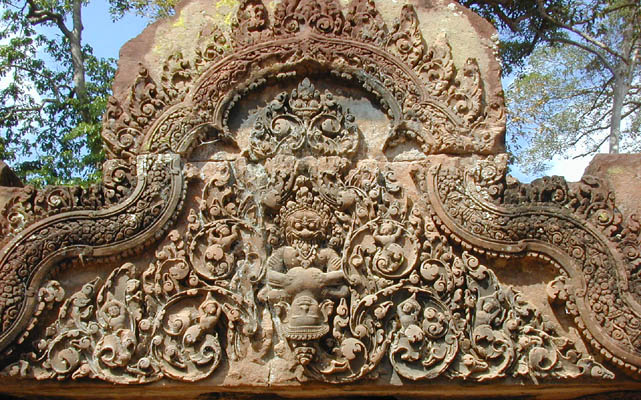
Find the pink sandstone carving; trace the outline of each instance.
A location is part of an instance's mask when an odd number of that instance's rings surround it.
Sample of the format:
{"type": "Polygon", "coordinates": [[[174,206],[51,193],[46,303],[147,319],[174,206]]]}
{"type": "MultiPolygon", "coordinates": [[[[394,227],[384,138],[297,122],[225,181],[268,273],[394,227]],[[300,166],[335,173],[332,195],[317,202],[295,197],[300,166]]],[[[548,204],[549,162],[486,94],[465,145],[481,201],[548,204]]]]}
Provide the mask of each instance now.
{"type": "Polygon", "coordinates": [[[552,177],[521,185],[507,177],[503,140],[505,120],[502,95],[486,92],[477,60],[469,59],[457,69],[446,37],[427,44],[412,4],[403,6],[395,24],[387,26],[372,0],[353,0],[345,7],[339,0],[283,0],[270,10],[259,0],[242,0],[231,35],[211,26],[204,28],[195,53],[170,55],[158,80],[142,65],[126,99],[112,98],[104,120],[103,136],[109,160],[105,165],[103,185],[89,188],[26,188],[7,202],[2,211],[3,250],[0,254],[0,340],[5,374],[43,380],[92,378],[120,384],[140,384],[164,379],[191,382],[206,379],[246,362],[287,373],[300,382],[348,383],[396,376],[403,381],[427,382],[439,378],[470,381],[507,380],[535,383],[582,377],[607,381],[627,372],[636,377],[641,366],[641,290],[638,219],[623,220],[611,193],[598,179],[587,177],[576,184],[552,177]],[[564,304],[589,347],[578,346],[516,288],[501,282],[493,265],[519,259],[554,265],[557,275],[546,287],[551,301],[564,304]],[[359,90],[387,120],[389,128],[378,143],[366,140],[362,119],[344,102],[348,90],[359,90]],[[104,279],[90,279],[70,292],[54,277],[56,272],[107,261],[120,264],[104,279]],[[232,120],[240,108],[250,108],[251,127],[240,129],[232,120]],[[206,163],[190,162],[191,151],[213,145],[214,150],[206,163]],[[251,107],[242,102],[265,93],[265,102],[251,107]],[[142,263],[138,254],[153,254],[142,263]]]}

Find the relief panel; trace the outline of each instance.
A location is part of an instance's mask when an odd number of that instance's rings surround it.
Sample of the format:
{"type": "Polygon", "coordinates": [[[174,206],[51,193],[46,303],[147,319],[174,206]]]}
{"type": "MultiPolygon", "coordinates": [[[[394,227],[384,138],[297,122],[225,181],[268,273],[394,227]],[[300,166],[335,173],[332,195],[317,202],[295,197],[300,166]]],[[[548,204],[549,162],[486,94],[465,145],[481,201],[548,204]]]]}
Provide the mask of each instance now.
{"type": "Polygon", "coordinates": [[[246,386],[245,376],[253,374],[256,387],[347,384],[406,385],[495,382],[504,385],[534,385],[637,379],[641,364],[639,223],[637,217],[623,218],[606,183],[588,176],[576,184],[554,177],[522,185],[507,175],[507,156],[503,148],[505,117],[502,95],[486,90],[499,75],[472,58],[457,66],[446,34],[426,42],[420,19],[425,6],[399,5],[395,23],[389,24],[372,0],[285,0],[277,3],[241,0],[228,30],[204,23],[193,48],[170,55],[161,67],[141,65],[125,96],[118,92],[110,101],[103,132],[107,154],[103,184],[87,188],[25,188],[7,201],[0,217],[3,250],[0,256],[0,343],[3,377],[58,381],[106,382],[125,385],[165,382],[197,382],[217,388],[246,386]],[[521,262],[533,268],[553,267],[555,277],[548,282],[546,294],[554,305],[541,310],[524,291],[500,281],[498,269],[521,262]],[[95,267],[103,276],[76,282],[65,277],[95,267]],[[553,311],[572,315],[572,326],[553,311]]]}

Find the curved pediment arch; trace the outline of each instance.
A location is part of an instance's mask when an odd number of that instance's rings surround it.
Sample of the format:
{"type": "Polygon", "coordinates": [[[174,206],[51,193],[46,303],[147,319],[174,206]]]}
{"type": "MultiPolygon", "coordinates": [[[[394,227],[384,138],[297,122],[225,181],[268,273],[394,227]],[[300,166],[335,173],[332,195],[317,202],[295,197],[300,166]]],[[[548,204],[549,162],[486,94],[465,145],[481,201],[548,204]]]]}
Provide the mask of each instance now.
{"type": "Polygon", "coordinates": [[[423,39],[417,14],[411,5],[404,6],[394,26],[387,28],[372,1],[354,1],[345,10],[337,0],[324,3],[291,1],[279,3],[271,14],[261,1],[242,1],[237,11],[236,28],[228,38],[218,29],[210,28],[207,32],[215,44],[198,51],[195,59],[191,61],[181,54],[175,54],[166,59],[160,84],[152,79],[144,66],[132,86],[127,112],[114,98],[106,119],[108,123],[103,133],[111,157],[131,157],[136,154],[169,151],[183,153],[190,148],[199,135],[223,136],[233,140],[227,124],[229,111],[238,100],[283,77],[310,74],[337,77],[371,93],[392,122],[384,144],[385,150],[405,141],[411,141],[424,154],[494,154],[502,149],[504,129],[504,109],[502,97],[485,94],[478,65],[474,59],[468,59],[459,70],[454,66],[450,47],[444,35],[429,45],[423,39]]]}
{"type": "MultiPolygon", "coordinates": [[[[126,47],[102,129],[107,151],[103,185],[86,188],[26,189],[6,202],[0,227],[5,237],[0,255],[0,342],[6,374],[48,380],[94,379],[123,385],[199,381],[203,390],[247,387],[247,370],[256,376],[259,388],[296,388],[306,381],[323,388],[361,388],[372,384],[406,393],[455,380],[525,386],[572,378],[604,382],[641,369],[639,223],[625,223],[606,185],[592,177],[571,185],[557,177],[520,185],[508,176],[504,143],[505,117],[497,62],[467,57],[480,42],[490,54],[492,39],[486,23],[471,34],[458,25],[449,36],[431,29],[436,17],[447,23],[472,18],[459,5],[411,1],[407,4],[369,0],[240,0],[217,27],[206,12],[226,4],[192,0],[182,4],[203,23],[186,45],[176,38],[181,51],[167,50],[159,40],[139,55],[135,43],[126,47]],[[544,292],[554,302],[564,304],[577,324],[572,328],[543,297],[544,292]],[[519,273],[535,276],[533,285],[512,284],[519,273]],[[457,34],[478,39],[466,47],[457,34]],[[128,70],[135,58],[138,73],[128,70]],[[96,270],[102,277],[86,277],[96,270]]],[[[148,28],[169,38],[188,22],[181,11],[174,19],[148,28]]]]}

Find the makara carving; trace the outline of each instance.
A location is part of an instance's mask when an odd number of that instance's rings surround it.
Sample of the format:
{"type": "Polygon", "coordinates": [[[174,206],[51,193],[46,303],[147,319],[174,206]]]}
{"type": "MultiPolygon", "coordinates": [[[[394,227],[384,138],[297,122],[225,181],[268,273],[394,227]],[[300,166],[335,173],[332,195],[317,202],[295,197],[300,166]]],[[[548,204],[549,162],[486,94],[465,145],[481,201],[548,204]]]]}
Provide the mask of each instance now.
{"type": "Polygon", "coordinates": [[[504,125],[502,95],[484,92],[479,64],[471,58],[457,69],[445,36],[427,44],[414,8],[407,4],[390,30],[371,0],[353,0],[344,10],[339,1],[284,0],[270,12],[260,0],[242,0],[231,34],[211,25],[204,28],[192,55],[180,52],[169,57],[157,78],[142,66],[127,99],[111,99],[103,130],[108,157],[104,185],[88,189],[50,188],[39,192],[29,188],[7,202],[2,215],[3,250],[0,260],[0,346],[5,353],[4,374],[42,379],[93,378],[120,384],[146,383],[165,378],[191,382],[233,372],[247,362],[291,375],[291,380],[345,383],[368,379],[430,380],[439,378],[478,381],[497,379],[534,382],[582,377],[614,378],[617,366],[636,372],[641,365],[638,219],[624,224],[610,193],[590,177],[575,186],[551,179],[523,186],[506,178],[506,156],[500,152],[504,125]],[[529,302],[521,291],[500,282],[492,268],[498,258],[536,258],[557,268],[558,276],[547,285],[550,298],[565,305],[590,347],[586,349],[560,333],[556,322],[529,302]],[[354,111],[348,108],[343,91],[317,90],[314,83],[330,78],[334,87],[360,88],[390,122],[375,159],[354,111]],[[150,264],[127,258],[103,280],[96,278],[71,291],[53,273],[62,262],[71,269],[102,260],[116,261],[144,251],[160,241],[150,264]],[[271,83],[295,84],[250,112],[252,125],[244,141],[229,124],[240,101],[271,83]],[[187,162],[194,147],[218,142],[239,151],[192,166],[187,162]],[[413,148],[415,158],[395,159],[392,150],[397,146],[413,148]],[[43,313],[58,316],[41,322],[43,313]]]}

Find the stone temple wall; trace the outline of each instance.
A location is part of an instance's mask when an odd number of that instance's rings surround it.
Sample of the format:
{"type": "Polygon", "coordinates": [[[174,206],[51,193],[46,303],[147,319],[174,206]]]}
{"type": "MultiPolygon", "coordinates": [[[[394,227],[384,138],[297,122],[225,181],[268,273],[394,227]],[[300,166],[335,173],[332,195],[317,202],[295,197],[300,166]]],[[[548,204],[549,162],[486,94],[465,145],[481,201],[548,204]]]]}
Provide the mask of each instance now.
{"type": "Polygon", "coordinates": [[[225,399],[378,396],[382,398],[638,398],[641,361],[641,267],[638,186],[641,161],[638,156],[598,157],[579,183],[548,176],[524,185],[508,176],[504,144],[505,116],[495,29],[487,22],[454,2],[442,0],[186,0],[173,18],[157,22],[124,46],[102,133],[108,157],[102,184],[91,187],[22,188],[6,167],[1,167],[0,214],[0,392],[28,398],[172,398],[225,399]]]}

